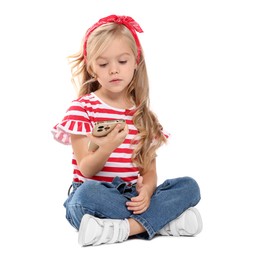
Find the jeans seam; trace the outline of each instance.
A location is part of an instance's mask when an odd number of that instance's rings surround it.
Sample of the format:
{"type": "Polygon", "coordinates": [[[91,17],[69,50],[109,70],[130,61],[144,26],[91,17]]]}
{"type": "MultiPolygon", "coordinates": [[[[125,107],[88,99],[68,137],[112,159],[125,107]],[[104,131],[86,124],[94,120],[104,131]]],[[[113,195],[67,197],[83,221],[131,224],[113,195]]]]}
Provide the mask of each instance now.
{"type": "Polygon", "coordinates": [[[138,222],[144,227],[148,234],[150,240],[151,239],[152,239],[156,233],[153,229],[149,222],[145,219],[143,218],[139,215],[132,215],[129,217],[137,221],[138,222]]]}

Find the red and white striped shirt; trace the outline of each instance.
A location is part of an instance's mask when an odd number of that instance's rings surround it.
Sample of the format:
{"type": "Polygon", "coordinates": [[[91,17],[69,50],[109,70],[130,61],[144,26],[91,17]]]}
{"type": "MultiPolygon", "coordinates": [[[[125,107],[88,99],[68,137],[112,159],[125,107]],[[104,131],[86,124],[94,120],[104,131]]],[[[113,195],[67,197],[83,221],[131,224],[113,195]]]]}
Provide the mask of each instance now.
{"type": "MultiPolygon", "coordinates": [[[[93,127],[96,122],[104,120],[124,119],[128,125],[129,132],[124,141],[119,147],[115,149],[108,159],[103,168],[97,174],[90,178],[94,180],[110,182],[117,176],[127,183],[136,183],[139,171],[138,167],[133,163],[131,158],[135,145],[131,143],[138,132],[137,128],[134,126],[132,118],[135,111],[135,106],[131,109],[124,109],[114,108],[106,104],[93,93],[90,93],[73,101],[62,121],[53,128],[52,132],[56,140],[64,144],[71,144],[70,139],[70,134],[86,135],[87,133],[91,133],[93,127]]],[[[74,154],[72,161],[73,169],[73,182],[84,182],[87,178],[83,176],[79,169],[74,154]]],[[[166,133],[165,137],[169,137],[166,133]]]]}

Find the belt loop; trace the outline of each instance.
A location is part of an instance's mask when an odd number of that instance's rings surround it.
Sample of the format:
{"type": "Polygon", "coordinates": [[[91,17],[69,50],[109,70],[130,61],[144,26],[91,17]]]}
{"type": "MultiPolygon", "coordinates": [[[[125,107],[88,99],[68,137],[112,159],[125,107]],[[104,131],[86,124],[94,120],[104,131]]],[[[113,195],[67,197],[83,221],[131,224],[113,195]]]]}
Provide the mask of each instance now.
{"type": "Polygon", "coordinates": [[[68,197],[70,194],[70,192],[73,186],[72,184],[71,184],[68,190],[68,197]]]}

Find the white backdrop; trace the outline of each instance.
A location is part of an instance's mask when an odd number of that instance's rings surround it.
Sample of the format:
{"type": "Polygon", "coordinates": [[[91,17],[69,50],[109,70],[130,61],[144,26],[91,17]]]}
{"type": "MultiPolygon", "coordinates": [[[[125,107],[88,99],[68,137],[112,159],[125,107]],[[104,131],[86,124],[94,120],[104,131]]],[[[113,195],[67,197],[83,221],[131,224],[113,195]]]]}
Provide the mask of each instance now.
{"type": "Polygon", "coordinates": [[[27,259],[83,259],[87,257],[114,259],[129,257],[139,258],[148,256],[156,257],[159,252],[168,257],[204,259],[220,259],[232,256],[250,259],[254,252],[250,249],[253,230],[253,186],[251,178],[254,172],[253,158],[254,152],[253,98],[254,76],[254,14],[253,1],[216,0],[210,1],[177,1],[97,0],[87,1],[75,0],[11,1],[0,2],[0,27],[1,103],[1,202],[0,226],[1,248],[1,259],[15,259],[23,257],[27,259]],[[167,178],[189,175],[195,178],[200,184],[202,199],[198,206],[204,220],[204,231],[195,238],[157,238],[150,242],[136,240],[116,245],[82,248],[77,243],[77,234],[65,220],[63,204],[72,176],[70,147],[59,144],[53,140],[50,130],[62,117],[76,93],[70,81],[70,71],[66,57],[78,50],[85,31],[100,18],[112,14],[132,16],[143,28],[144,33],[139,35],[145,52],[151,87],[151,104],[163,125],[172,135],[170,143],[160,149],[158,159],[158,173],[160,182],[167,178]]]}

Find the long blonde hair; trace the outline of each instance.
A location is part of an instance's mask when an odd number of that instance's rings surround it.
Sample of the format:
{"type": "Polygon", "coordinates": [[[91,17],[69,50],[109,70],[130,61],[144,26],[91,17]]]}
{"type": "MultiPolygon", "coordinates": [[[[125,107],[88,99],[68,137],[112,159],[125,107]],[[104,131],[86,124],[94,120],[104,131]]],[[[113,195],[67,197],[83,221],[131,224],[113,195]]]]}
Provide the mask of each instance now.
{"type": "MultiPolygon", "coordinates": [[[[136,71],[134,74],[133,79],[127,88],[127,92],[136,105],[136,109],[133,118],[134,125],[138,129],[138,133],[137,137],[138,141],[132,156],[133,160],[140,169],[141,173],[150,169],[149,167],[156,156],[156,151],[162,144],[166,142],[166,138],[162,132],[162,128],[155,114],[150,110],[149,85],[146,65],[142,48],[136,71]]],[[[82,42],[80,51],[73,55],[69,56],[69,60],[71,65],[72,79],[73,83],[78,90],[78,97],[91,93],[99,89],[100,85],[96,79],[96,75],[93,74],[92,63],[105,50],[112,40],[118,37],[124,37],[129,42],[131,50],[137,58],[137,48],[136,43],[131,33],[127,27],[121,24],[113,23],[107,23],[95,29],[88,38],[86,51],[87,55],[86,60],[84,57],[84,50],[83,48],[84,42],[82,42]]]]}

